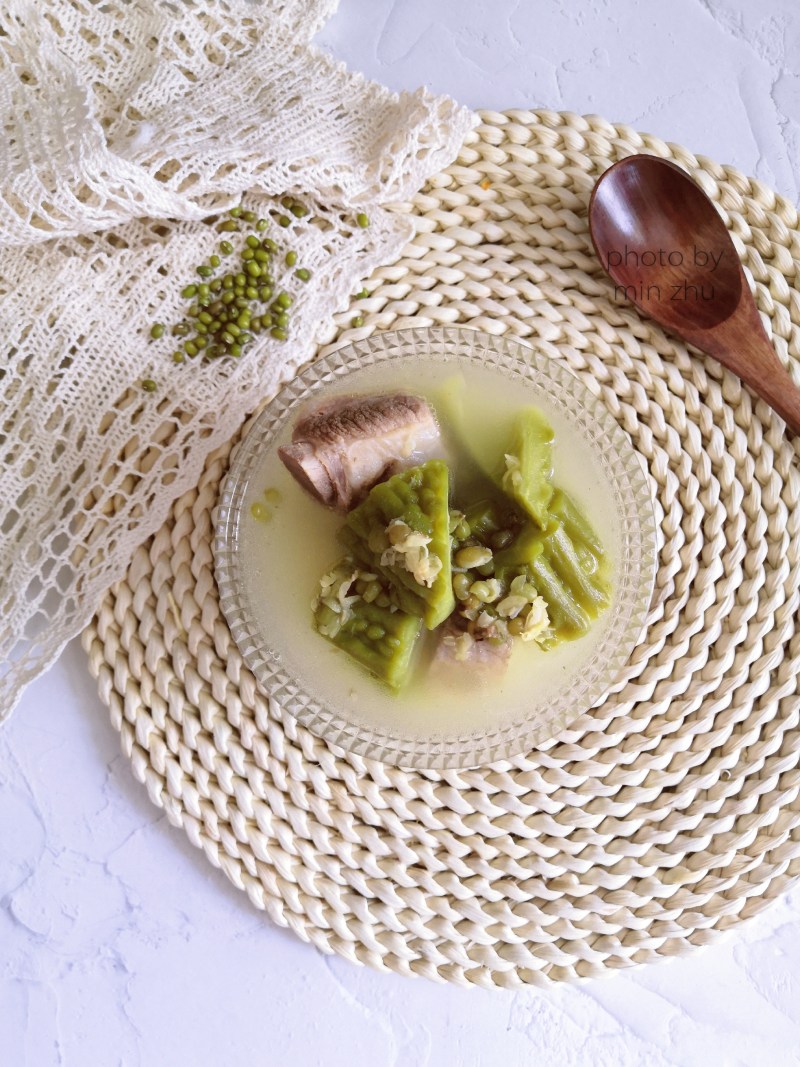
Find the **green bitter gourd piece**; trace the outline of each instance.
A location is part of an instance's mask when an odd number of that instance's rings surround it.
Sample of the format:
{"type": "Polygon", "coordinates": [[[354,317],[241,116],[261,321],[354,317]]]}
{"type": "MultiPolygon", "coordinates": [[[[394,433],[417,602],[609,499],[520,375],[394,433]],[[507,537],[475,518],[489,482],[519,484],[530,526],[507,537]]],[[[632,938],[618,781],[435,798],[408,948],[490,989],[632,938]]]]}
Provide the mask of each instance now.
{"type": "Polygon", "coordinates": [[[394,689],[400,689],[406,682],[410,672],[414,649],[421,630],[421,622],[418,616],[369,603],[358,597],[351,602],[347,620],[342,624],[339,616],[325,603],[318,603],[314,613],[316,628],[329,640],[394,689]]]}
{"type": "Polygon", "coordinates": [[[348,515],[340,537],[357,561],[378,574],[389,584],[396,604],[404,611],[421,617],[428,629],[433,629],[450,615],[456,605],[451,584],[451,544],[449,532],[449,471],[442,460],[431,460],[423,464],[397,474],[374,487],[364,501],[348,515]],[[428,568],[427,583],[409,569],[408,561],[413,557],[403,555],[403,545],[392,544],[387,531],[392,522],[403,523],[412,531],[431,539],[423,550],[431,562],[439,561],[438,571],[428,568]]]}
{"type": "MultiPolygon", "coordinates": [[[[511,544],[495,555],[495,575],[509,584],[517,574],[527,573],[546,603],[556,639],[570,639],[585,633],[591,623],[608,604],[610,596],[603,551],[595,552],[583,538],[573,540],[559,521],[551,514],[546,530],[541,530],[530,520],[511,544]]],[[[583,516],[579,514],[582,521],[594,535],[583,516]]]]}
{"type": "Polygon", "coordinates": [[[544,415],[537,408],[527,407],[520,412],[516,420],[511,444],[505,456],[505,469],[500,478],[500,483],[505,492],[542,528],[546,527],[549,515],[548,510],[553,494],[553,451],[554,431],[544,415]]]}
{"type": "Polygon", "coordinates": [[[528,572],[547,606],[556,639],[569,639],[581,635],[608,604],[610,596],[605,555],[600,541],[587,519],[567,494],[553,486],[553,430],[544,415],[535,408],[525,408],[518,417],[511,446],[506,456],[506,469],[501,479],[502,488],[530,518],[510,546],[495,555],[495,573],[509,581],[518,573],[528,572]]]}

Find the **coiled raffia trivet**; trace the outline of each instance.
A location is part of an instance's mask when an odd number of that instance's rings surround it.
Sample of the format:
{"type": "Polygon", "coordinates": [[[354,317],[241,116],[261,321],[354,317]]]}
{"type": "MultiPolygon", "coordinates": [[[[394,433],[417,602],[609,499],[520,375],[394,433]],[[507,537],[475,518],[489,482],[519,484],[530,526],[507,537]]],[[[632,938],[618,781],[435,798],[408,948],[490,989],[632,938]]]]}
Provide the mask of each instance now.
{"type": "Polygon", "coordinates": [[[300,728],[255,688],[221,617],[213,575],[210,516],[227,463],[227,448],[210,457],[199,487],[176,502],[170,522],[136,555],[125,580],[109,593],[84,638],[90,663],[136,776],[171,819],[273,919],[324,950],[391,971],[488,986],[566,980],[683,953],[764,907],[800,874],[800,728],[798,602],[800,559],[799,471],[794,446],[783,438],[769,411],[715,364],[693,355],[617,301],[590,248],[585,211],[592,184],[605,167],[631,152],[654,152],[686,167],[721,208],[750,271],[780,359],[800,358],[800,234],[796,209],[761,184],[685,150],[603,120],[549,112],[486,113],[457,160],[406,207],[418,217],[419,233],[400,261],[376,273],[357,307],[364,329],[340,331],[340,341],[381,329],[459,323],[529,339],[574,369],[605,402],[647,460],[660,506],[662,540],[655,610],[624,687],[536,752],[477,770],[411,772],[340,753],[300,728]]]}

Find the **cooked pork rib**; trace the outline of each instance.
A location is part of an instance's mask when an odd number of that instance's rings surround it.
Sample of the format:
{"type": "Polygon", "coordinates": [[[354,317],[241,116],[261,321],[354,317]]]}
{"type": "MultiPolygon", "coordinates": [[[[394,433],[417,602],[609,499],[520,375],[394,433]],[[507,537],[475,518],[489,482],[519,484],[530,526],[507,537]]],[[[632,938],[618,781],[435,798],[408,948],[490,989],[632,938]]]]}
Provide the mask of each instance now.
{"type": "Polygon", "coordinates": [[[486,637],[472,636],[451,617],[444,626],[434,654],[433,667],[440,674],[444,671],[450,672],[455,669],[461,672],[465,666],[474,671],[498,674],[504,671],[508,665],[513,645],[512,638],[507,638],[503,641],[493,641],[486,637]]]}
{"type": "Polygon", "coordinates": [[[292,444],[279,449],[279,457],[299,483],[329,507],[347,511],[375,484],[396,471],[410,455],[438,439],[438,429],[433,413],[424,399],[406,394],[384,395],[333,399],[300,418],[293,430],[292,444]]]}

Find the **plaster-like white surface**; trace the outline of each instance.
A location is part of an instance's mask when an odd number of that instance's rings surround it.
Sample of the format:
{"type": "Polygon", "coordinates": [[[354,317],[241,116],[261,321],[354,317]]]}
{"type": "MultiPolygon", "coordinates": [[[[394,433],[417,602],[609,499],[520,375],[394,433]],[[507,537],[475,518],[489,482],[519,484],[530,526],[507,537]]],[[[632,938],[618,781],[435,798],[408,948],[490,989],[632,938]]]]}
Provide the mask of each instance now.
{"type": "MultiPolygon", "coordinates": [[[[370,972],[322,955],[269,924],[150,803],[128,768],[74,641],[53,670],[30,688],[10,723],[0,730],[0,1067],[162,1067],[249,1065],[409,1067],[782,1067],[800,1063],[800,892],[796,891],[718,943],[692,957],[582,985],[516,993],[465,991],[370,972]]],[[[399,90],[425,83],[474,107],[546,107],[604,114],[754,173],[796,201],[800,182],[800,14],[796,0],[591,0],[344,0],[319,41],[351,65],[399,90]]]]}

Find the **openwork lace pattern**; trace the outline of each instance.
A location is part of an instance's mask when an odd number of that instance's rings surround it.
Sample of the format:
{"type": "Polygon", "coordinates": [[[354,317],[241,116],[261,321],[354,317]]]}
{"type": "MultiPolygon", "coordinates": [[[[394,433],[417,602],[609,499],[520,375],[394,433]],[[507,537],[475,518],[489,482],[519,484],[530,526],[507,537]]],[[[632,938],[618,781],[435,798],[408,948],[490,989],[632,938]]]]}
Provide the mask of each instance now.
{"type": "Polygon", "coordinates": [[[232,434],[248,413],[334,333],[331,316],[378,265],[394,258],[413,232],[411,222],[384,205],[410,200],[425,179],[452,160],[473,120],[469,111],[422,91],[398,96],[349,72],[309,42],[336,5],[332,0],[190,0],[179,4],[147,0],[4,0],[0,5],[0,246],[0,405],[3,504],[0,513],[0,719],[12,709],[26,684],[47,667],[88,620],[104,590],[123,573],[136,547],[162,524],[174,499],[197,483],[206,455],[232,434]],[[240,360],[171,362],[171,345],[149,341],[151,324],[177,322],[186,306],[179,293],[214,249],[218,236],[206,220],[242,201],[264,216],[285,194],[300,200],[310,214],[273,234],[313,275],[307,284],[279,278],[296,296],[288,342],[261,335],[240,360]],[[358,212],[369,214],[368,229],[355,224],[358,212]],[[141,390],[143,378],[157,383],[151,394],[141,390]]]}

